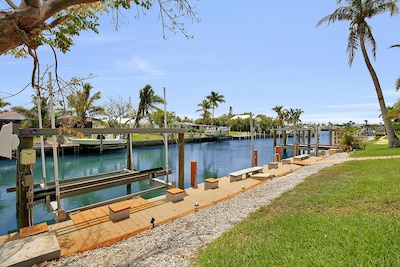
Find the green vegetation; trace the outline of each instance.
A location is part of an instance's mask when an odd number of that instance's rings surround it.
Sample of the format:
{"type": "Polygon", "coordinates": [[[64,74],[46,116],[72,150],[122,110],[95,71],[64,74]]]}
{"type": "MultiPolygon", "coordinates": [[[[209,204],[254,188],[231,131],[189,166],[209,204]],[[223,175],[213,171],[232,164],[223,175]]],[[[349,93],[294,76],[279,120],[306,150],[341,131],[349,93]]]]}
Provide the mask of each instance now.
{"type": "Polygon", "coordinates": [[[350,154],[350,157],[370,157],[389,156],[396,156],[400,155],[400,148],[388,148],[387,143],[380,144],[378,143],[377,143],[372,142],[368,143],[365,150],[362,150],[354,152],[350,154]]]}
{"type": "MultiPolygon", "coordinates": [[[[225,233],[212,244],[201,251],[195,266],[400,266],[400,175],[400,158],[376,159],[352,161],[325,169],[307,178],[304,182],[271,203],[250,215],[249,219],[243,221],[230,231],[225,233]]],[[[400,155],[400,149],[388,149],[386,145],[368,144],[366,150],[357,152],[356,157],[363,155],[400,155]]]]}

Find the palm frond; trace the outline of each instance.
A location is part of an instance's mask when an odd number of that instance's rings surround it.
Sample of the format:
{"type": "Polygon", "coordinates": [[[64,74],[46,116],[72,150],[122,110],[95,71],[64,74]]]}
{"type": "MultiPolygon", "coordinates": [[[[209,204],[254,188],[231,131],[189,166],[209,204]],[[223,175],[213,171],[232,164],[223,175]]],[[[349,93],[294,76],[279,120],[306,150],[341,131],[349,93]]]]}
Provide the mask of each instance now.
{"type": "Polygon", "coordinates": [[[348,39],[347,52],[349,60],[348,62],[349,66],[351,66],[355,56],[355,53],[359,46],[359,35],[357,34],[357,30],[354,26],[350,28],[350,31],[348,39]]]}
{"type": "Polygon", "coordinates": [[[373,36],[371,28],[369,25],[365,25],[365,35],[364,35],[366,43],[371,47],[372,55],[373,53],[373,58],[376,59],[376,42],[373,36]]]}

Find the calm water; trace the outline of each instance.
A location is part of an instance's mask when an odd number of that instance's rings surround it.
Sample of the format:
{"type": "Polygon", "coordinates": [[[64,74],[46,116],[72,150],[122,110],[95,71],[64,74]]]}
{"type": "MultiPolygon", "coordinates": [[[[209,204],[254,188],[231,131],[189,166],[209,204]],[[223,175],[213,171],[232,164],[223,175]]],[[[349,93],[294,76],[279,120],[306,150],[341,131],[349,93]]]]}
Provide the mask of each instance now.
{"type": "MultiPolygon", "coordinates": [[[[190,161],[197,160],[198,183],[202,183],[205,178],[226,176],[230,172],[251,166],[251,141],[247,140],[232,140],[228,141],[185,144],[185,187],[190,187],[190,161]]],[[[59,164],[59,180],[116,171],[126,167],[126,149],[102,154],[81,154],[60,156],[58,160],[59,164]]],[[[16,199],[16,193],[7,193],[7,187],[15,187],[16,165],[16,160],[0,160],[0,236],[17,230],[16,199]]],[[[162,145],[153,147],[139,148],[133,148],[133,162],[135,170],[143,170],[158,167],[165,167],[165,149],[162,145]]],[[[104,190],[85,194],[61,200],[62,207],[66,210],[125,195],[127,186],[120,186],[104,190]]],[[[258,151],[258,165],[263,165],[273,160],[273,139],[255,139],[254,149],[258,151]]],[[[170,182],[177,181],[178,167],[177,163],[178,159],[177,145],[169,145],[169,167],[173,172],[169,177],[170,182]]],[[[47,207],[43,204],[37,204],[34,210],[34,224],[46,221],[50,224],[54,223],[52,214],[47,212],[47,207]]],[[[46,159],[47,181],[54,181],[53,157],[49,155],[46,159]]],[[[42,178],[42,164],[39,156],[33,169],[35,183],[39,183],[42,178]]],[[[150,188],[146,183],[141,182],[132,184],[132,192],[150,188]]],[[[328,143],[329,138],[328,133],[323,132],[320,138],[320,143],[328,143]]]]}

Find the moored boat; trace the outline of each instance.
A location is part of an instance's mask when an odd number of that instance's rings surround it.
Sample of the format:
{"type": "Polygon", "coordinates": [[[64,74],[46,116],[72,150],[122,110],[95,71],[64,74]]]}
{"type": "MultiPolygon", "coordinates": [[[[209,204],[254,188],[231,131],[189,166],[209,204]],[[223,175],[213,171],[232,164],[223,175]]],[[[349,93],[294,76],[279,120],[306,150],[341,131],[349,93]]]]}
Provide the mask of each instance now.
{"type": "Polygon", "coordinates": [[[100,138],[100,136],[97,137],[99,138],[68,138],[69,141],[76,143],[82,146],[98,146],[102,145],[107,146],[118,146],[116,145],[124,146],[127,141],[127,140],[118,136],[115,138],[100,138]]]}

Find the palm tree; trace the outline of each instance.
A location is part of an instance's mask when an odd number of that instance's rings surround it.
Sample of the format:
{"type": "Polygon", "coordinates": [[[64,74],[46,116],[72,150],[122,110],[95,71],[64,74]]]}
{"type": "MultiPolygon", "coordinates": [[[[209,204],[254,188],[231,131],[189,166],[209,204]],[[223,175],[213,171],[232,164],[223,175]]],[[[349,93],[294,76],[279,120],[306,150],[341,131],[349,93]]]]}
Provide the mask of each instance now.
{"type": "Polygon", "coordinates": [[[285,119],[285,115],[283,110],[283,106],[276,105],[272,110],[276,112],[277,114],[277,123],[279,127],[282,127],[284,123],[285,119]]]}
{"type": "Polygon", "coordinates": [[[196,105],[201,108],[195,111],[198,112],[204,112],[201,114],[202,118],[202,123],[203,125],[206,124],[206,120],[210,118],[211,112],[210,114],[209,110],[211,107],[211,106],[210,102],[205,99],[200,103],[196,105]]]}
{"type": "Polygon", "coordinates": [[[84,83],[82,86],[82,90],[78,90],[68,96],[68,105],[74,109],[75,111],[78,123],[81,128],[85,128],[85,123],[87,120],[88,116],[93,116],[97,115],[104,114],[104,108],[100,106],[95,106],[94,103],[95,101],[100,99],[101,95],[100,91],[96,92],[94,95],[90,96],[93,86],[88,83],[84,83]]]}
{"type": "Polygon", "coordinates": [[[9,102],[3,101],[4,100],[0,98],[0,110],[1,112],[3,107],[11,105],[9,102]]]}
{"type": "Polygon", "coordinates": [[[393,106],[389,107],[388,106],[388,110],[387,117],[392,120],[397,122],[400,121],[400,99],[398,100],[397,100],[393,106]]]}
{"type": "MultiPolygon", "coordinates": [[[[347,51],[349,59],[348,63],[351,67],[357,48],[361,47],[362,54],[366,65],[373,81],[380,107],[381,113],[388,137],[389,147],[395,147],[400,146],[399,140],[395,133],[390,120],[387,116],[387,110],[382,91],[381,86],[376,73],[370,61],[366,48],[366,44],[371,45],[372,54],[375,60],[376,54],[376,43],[372,34],[372,30],[366,19],[372,18],[374,16],[388,11],[392,17],[398,13],[398,8],[396,4],[397,0],[346,0],[348,6],[341,6],[335,10],[332,14],[326,16],[319,21],[317,27],[326,22],[329,24],[338,21],[350,21],[349,29],[350,31],[348,40],[347,51]]],[[[341,4],[342,0],[337,0],[337,4],[341,4]]]]}
{"type": "Polygon", "coordinates": [[[139,103],[137,111],[135,123],[135,127],[139,127],[139,123],[142,118],[147,117],[152,123],[150,115],[151,111],[153,111],[157,109],[156,104],[160,104],[164,103],[164,102],[163,98],[155,94],[155,93],[151,85],[147,84],[146,86],[139,91],[139,103]]]}
{"type": "Polygon", "coordinates": [[[300,117],[300,116],[304,111],[301,109],[296,109],[290,108],[287,112],[288,121],[293,124],[294,128],[297,124],[297,123],[301,122],[300,117]]]}
{"type": "Polygon", "coordinates": [[[212,120],[214,120],[214,111],[219,105],[219,103],[224,103],[225,101],[225,100],[224,96],[219,94],[218,92],[211,91],[211,94],[205,98],[209,100],[209,102],[212,109],[212,120]]]}

